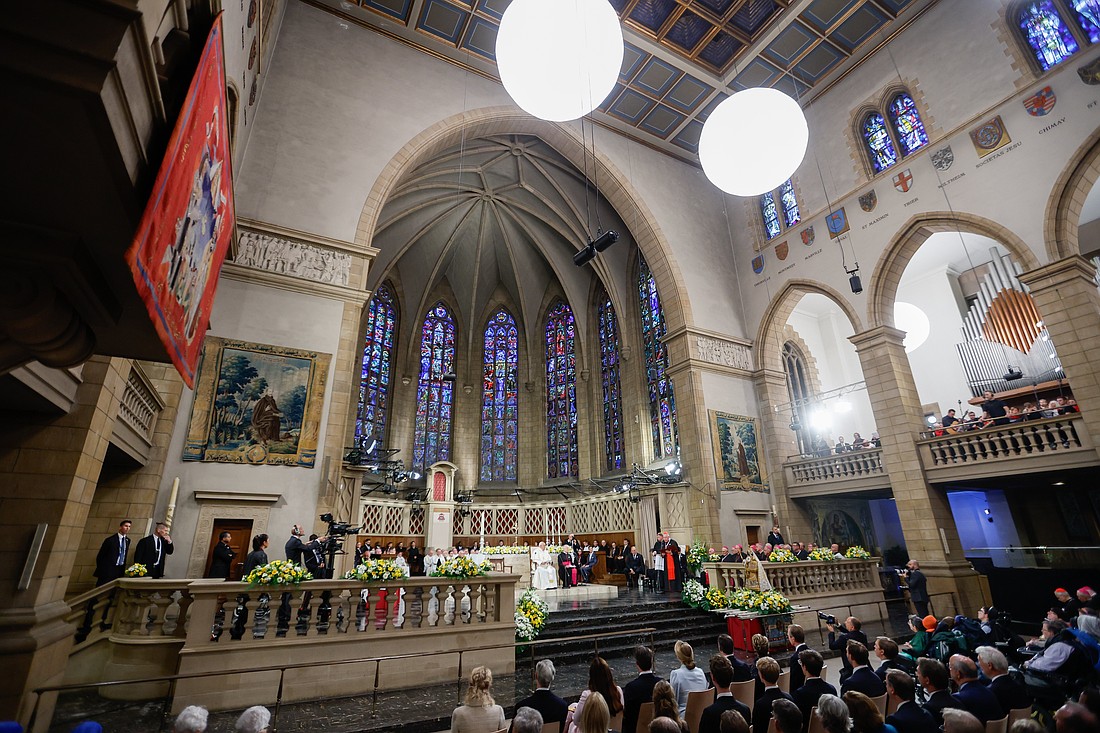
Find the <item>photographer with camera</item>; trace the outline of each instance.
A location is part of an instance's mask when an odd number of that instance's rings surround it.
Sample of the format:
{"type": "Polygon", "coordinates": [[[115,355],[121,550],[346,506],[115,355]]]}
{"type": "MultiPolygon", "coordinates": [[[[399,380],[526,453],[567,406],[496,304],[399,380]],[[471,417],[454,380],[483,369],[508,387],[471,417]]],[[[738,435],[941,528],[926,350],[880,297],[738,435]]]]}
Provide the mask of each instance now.
{"type": "Polygon", "coordinates": [[[853,668],[846,652],[849,641],[857,641],[865,647],[869,646],[867,636],[860,630],[861,624],[860,620],[853,616],[848,617],[844,623],[845,631],[836,634],[837,618],[831,615],[819,612],[818,617],[825,622],[828,632],[829,650],[840,651],[843,667],[840,676],[841,684],[852,674],[853,668]]]}
{"type": "Polygon", "coordinates": [[[305,535],[304,531],[299,523],[292,526],[292,535],[285,545],[286,560],[298,565],[303,565],[303,555],[308,551],[316,550],[321,551],[321,546],[328,537],[313,540],[308,543],[302,541],[301,537],[305,535]]]}

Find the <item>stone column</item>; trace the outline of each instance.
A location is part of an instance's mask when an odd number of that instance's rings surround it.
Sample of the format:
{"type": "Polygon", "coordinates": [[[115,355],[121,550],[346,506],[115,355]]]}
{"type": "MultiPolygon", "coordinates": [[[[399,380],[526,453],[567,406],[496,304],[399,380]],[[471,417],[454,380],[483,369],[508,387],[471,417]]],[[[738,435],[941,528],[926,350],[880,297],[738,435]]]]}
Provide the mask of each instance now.
{"type": "MultiPolygon", "coordinates": [[[[64,599],[86,521],[129,371],[130,360],[96,356],[85,363],[73,410],[62,416],[26,414],[0,421],[0,475],[0,503],[3,519],[4,552],[0,556],[0,579],[6,591],[0,598],[0,649],[9,683],[0,690],[0,719],[19,719],[25,724],[30,714],[28,692],[36,687],[62,683],[74,632],[64,620],[69,608],[64,599]],[[17,589],[38,525],[46,525],[43,544],[26,589],[17,589]]],[[[53,701],[47,698],[40,707],[39,720],[49,720],[53,701]]]]}
{"type": "Polygon", "coordinates": [[[1100,292],[1094,279],[1096,272],[1092,264],[1083,258],[1075,255],[1020,275],[1020,280],[1027,285],[1054,345],[1060,362],[1072,389],[1073,396],[1080,406],[1082,419],[1094,441],[1100,436],[1100,356],[1096,355],[1095,345],[1100,342],[1100,292]]]}
{"type": "MultiPolygon", "coordinates": [[[[916,446],[923,416],[921,404],[903,344],[904,332],[892,327],[880,326],[853,336],[849,339],[856,347],[882,444],[882,459],[889,476],[909,556],[919,562],[928,579],[929,593],[954,592],[960,605],[955,611],[971,615],[987,600],[983,596],[978,575],[966,560],[945,492],[931,486],[925,477],[916,446]]],[[[942,613],[945,600],[932,598],[933,607],[942,613]]]]}
{"type": "Polygon", "coordinates": [[[810,542],[814,536],[807,514],[789,496],[783,464],[787,457],[800,453],[794,431],[790,430],[791,410],[774,410],[772,406],[785,404],[790,401],[785,372],[763,369],[754,373],[753,380],[760,412],[760,424],[762,435],[758,437],[758,449],[766,452],[768,474],[767,479],[772,491],[772,498],[778,512],[777,520],[785,534],[785,539],[789,542],[795,541],[810,542]]]}

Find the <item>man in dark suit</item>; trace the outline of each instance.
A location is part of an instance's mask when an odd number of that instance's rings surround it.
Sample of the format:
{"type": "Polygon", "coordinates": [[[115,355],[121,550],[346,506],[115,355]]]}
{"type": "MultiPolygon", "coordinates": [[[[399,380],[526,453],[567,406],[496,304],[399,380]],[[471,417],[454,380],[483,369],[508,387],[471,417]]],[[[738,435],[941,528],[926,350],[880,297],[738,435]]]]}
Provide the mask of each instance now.
{"type": "Polygon", "coordinates": [[[117,533],[106,538],[102,543],[96,558],[96,568],[94,574],[97,579],[96,586],[101,586],[111,581],[122,577],[126,567],[126,558],[132,540],[127,536],[132,526],[132,521],[127,519],[120,522],[117,533]]]}
{"type": "Polygon", "coordinates": [[[1006,715],[1007,711],[1003,710],[994,693],[989,688],[979,684],[977,666],[973,660],[960,654],[950,657],[949,669],[951,677],[958,687],[958,692],[953,695],[959,707],[969,712],[979,719],[983,726],[991,720],[998,720],[1006,715]]]}
{"type": "Polygon", "coordinates": [[[723,713],[729,710],[735,710],[747,721],[751,719],[751,713],[748,707],[736,699],[730,690],[733,679],[733,668],[728,659],[723,654],[717,654],[711,657],[709,664],[711,680],[716,692],[715,702],[703,710],[698,729],[698,733],[720,733],[720,720],[723,713]]]}
{"type": "Polygon", "coordinates": [[[928,695],[928,699],[922,707],[932,715],[937,728],[943,725],[942,711],[946,708],[956,708],[961,707],[948,690],[950,680],[947,668],[940,661],[925,657],[920,659],[917,670],[917,678],[921,686],[928,695]]]}
{"type": "Polygon", "coordinates": [[[548,659],[543,659],[538,662],[535,668],[535,676],[538,687],[530,696],[516,703],[516,710],[522,707],[528,707],[538,711],[542,716],[544,723],[559,722],[559,733],[564,733],[565,722],[568,712],[568,706],[565,701],[550,690],[556,671],[552,661],[548,659]]]}
{"type": "Polygon", "coordinates": [[[907,571],[906,575],[910,598],[917,612],[922,618],[928,615],[928,610],[929,598],[927,590],[927,582],[926,577],[919,569],[919,563],[915,560],[910,560],[907,564],[907,571]]]}
{"type": "Polygon", "coordinates": [[[779,664],[772,657],[761,657],[756,662],[757,672],[764,685],[763,694],[755,701],[752,713],[752,719],[753,731],[767,731],[772,714],[772,706],[775,700],[785,699],[793,702],[793,698],[778,687],[780,672],[779,664]]]}
{"type": "Polygon", "coordinates": [[[415,540],[410,542],[407,554],[407,560],[410,567],[410,575],[415,576],[420,576],[424,575],[424,555],[418,547],[415,540]]]}
{"type": "Polygon", "coordinates": [[[978,659],[978,664],[985,676],[989,681],[988,687],[997,699],[1003,711],[1008,712],[1013,709],[1024,708],[1031,705],[1031,699],[1025,686],[1012,678],[1008,673],[1009,665],[1007,658],[1001,651],[991,646],[979,646],[976,651],[978,659]]]}
{"type": "Polygon", "coordinates": [[[316,579],[323,579],[328,577],[324,556],[320,544],[316,542],[317,538],[317,534],[312,534],[309,539],[310,540],[303,555],[303,560],[305,568],[316,579]]]}
{"type": "Polygon", "coordinates": [[[807,649],[799,654],[799,664],[805,676],[805,683],[791,693],[803,716],[803,731],[808,730],[811,712],[818,702],[821,696],[826,694],[837,695],[837,691],[835,687],[824,680],[821,676],[824,666],[824,662],[821,654],[814,649],[807,649]]]}
{"type": "Polygon", "coordinates": [[[899,733],[936,733],[937,727],[931,714],[920,706],[914,701],[915,693],[915,680],[905,672],[895,669],[887,671],[886,680],[887,693],[894,702],[896,707],[895,712],[886,718],[886,723],[894,726],[899,733]]]}
{"type": "Polygon", "coordinates": [[[754,679],[754,673],[751,667],[746,663],[735,656],[734,651],[734,644],[731,636],[727,634],[723,634],[718,636],[717,642],[719,651],[730,663],[733,669],[733,682],[740,682],[749,681],[754,679]]]}
{"type": "Polygon", "coordinates": [[[577,540],[573,534],[569,534],[564,544],[572,548],[572,552],[575,557],[580,557],[581,549],[581,544],[579,540],[577,540]]]}
{"type": "Polygon", "coordinates": [[[621,731],[635,731],[640,708],[643,703],[652,701],[654,688],[661,678],[653,672],[653,652],[647,647],[640,645],[634,648],[634,659],[639,672],[638,676],[623,688],[623,701],[624,707],[621,731]]]}
{"type": "Polygon", "coordinates": [[[866,646],[853,640],[848,642],[846,654],[853,671],[841,685],[841,694],[851,691],[861,692],[871,698],[876,698],[886,693],[885,685],[868,664],[869,654],[866,646]]]}
{"type": "Polygon", "coordinates": [[[211,578],[215,578],[228,579],[230,574],[232,561],[236,554],[230,547],[231,533],[224,531],[219,534],[219,541],[214,547],[211,565],[206,577],[211,578]]]}
{"type": "Polygon", "coordinates": [[[843,667],[840,674],[840,680],[842,684],[852,672],[852,668],[845,652],[849,641],[857,641],[867,647],[868,643],[867,637],[861,630],[861,621],[855,617],[848,617],[844,623],[845,631],[837,634],[835,624],[827,624],[829,649],[841,652],[842,663],[843,667]]]}
{"type": "Polygon", "coordinates": [[[788,700],[779,699],[773,703],[773,716],[777,733],[800,733],[803,726],[803,717],[796,704],[788,700]]]}
{"type": "Polygon", "coordinates": [[[154,534],[143,538],[137,542],[134,555],[134,562],[145,565],[148,570],[148,578],[163,578],[164,570],[167,556],[173,554],[173,546],[166,523],[156,522],[154,534]]]}
{"type": "Polygon", "coordinates": [[[805,642],[805,633],[803,627],[797,624],[790,624],[787,629],[788,642],[794,648],[789,660],[790,670],[789,688],[792,692],[800,688],[804,683],[805,679],[803,671],[799,661],[799,653],[810,648],[805,642]]]}
{"type": "Polygon", "coordinates": [[[308,544],[300,540],[305,534],[301,525],[295,524],[292,528],[292,534],[289,540],[285,544],[284,548],[287,560],[298,565],[302,565],[305,552],[309,549],[314,549],[314,544],[318,550],[322,541],[312,541],[308,544]]]}
{"type": "Polygon", "coordinates": [[[882,662],[875,672],[880,679],[885,681],[888,670],[895,669],[910,674],[914,671],[911,664],[907,665],[901,660],[899,646],[894,640],[884,636],[879,636],[874,643],[874,651],[877,658],[882,662]]]}
{"type": "Polygon", "coordinates": [[[637,550],[636,546],[631,546],[625,560],[625,571],[627,579],[628,588],[637,588],[639,583],[640,578],[644,577],[646,569],[644,558],[637,550]]]}
{"type": "Polygon", "coordinates": [[[785,544],[785,541],[780,531],[780,527],[776,524],[769,533],[766,542],[770,544],[775,548],[779,547],[781,545],[785,544]]]}

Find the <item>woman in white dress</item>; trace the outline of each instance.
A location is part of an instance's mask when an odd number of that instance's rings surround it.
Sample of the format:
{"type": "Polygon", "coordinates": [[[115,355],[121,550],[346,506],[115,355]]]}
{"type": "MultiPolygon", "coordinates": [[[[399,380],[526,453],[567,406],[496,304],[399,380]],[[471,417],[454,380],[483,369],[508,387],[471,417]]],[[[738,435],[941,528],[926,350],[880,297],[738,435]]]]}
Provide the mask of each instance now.
{"type": "Polygon", "coordinates": [[[532,550],[532,584],[535,589],[543,590],[557,587],[557,574],[553,565],[553,559],[547,550],[545,542],[540,542],[536,548],[532,550]]]}

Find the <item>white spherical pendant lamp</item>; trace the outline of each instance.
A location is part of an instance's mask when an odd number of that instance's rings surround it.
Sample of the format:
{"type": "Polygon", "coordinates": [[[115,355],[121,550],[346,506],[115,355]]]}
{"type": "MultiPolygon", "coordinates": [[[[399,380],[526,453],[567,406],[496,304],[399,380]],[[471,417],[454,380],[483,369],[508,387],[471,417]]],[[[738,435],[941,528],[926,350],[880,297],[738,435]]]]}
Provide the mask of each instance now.
{"type": "Polygon", "coordinates": [[[769,88],[753,88],[736,93],[721,103],[705,122],[699,141],[699,157],[705,174],[712,183],[727,193],[742,196],[759,195],[774,189],[791,177],[804,158],[808,141],[808,128],[804,114],[795,100],[780,91],[769,88]]]}
{"type": "Polygon", "coordinates": [[[496,43],[496,60],[501,81],[516,104],[530,114],[547,121],[566,121],[580,118],[595,109],[612,91],[622,64],[624,49],[622,32],[618,16],[607,0],[513,0],[502,17],[496,43]]]}

